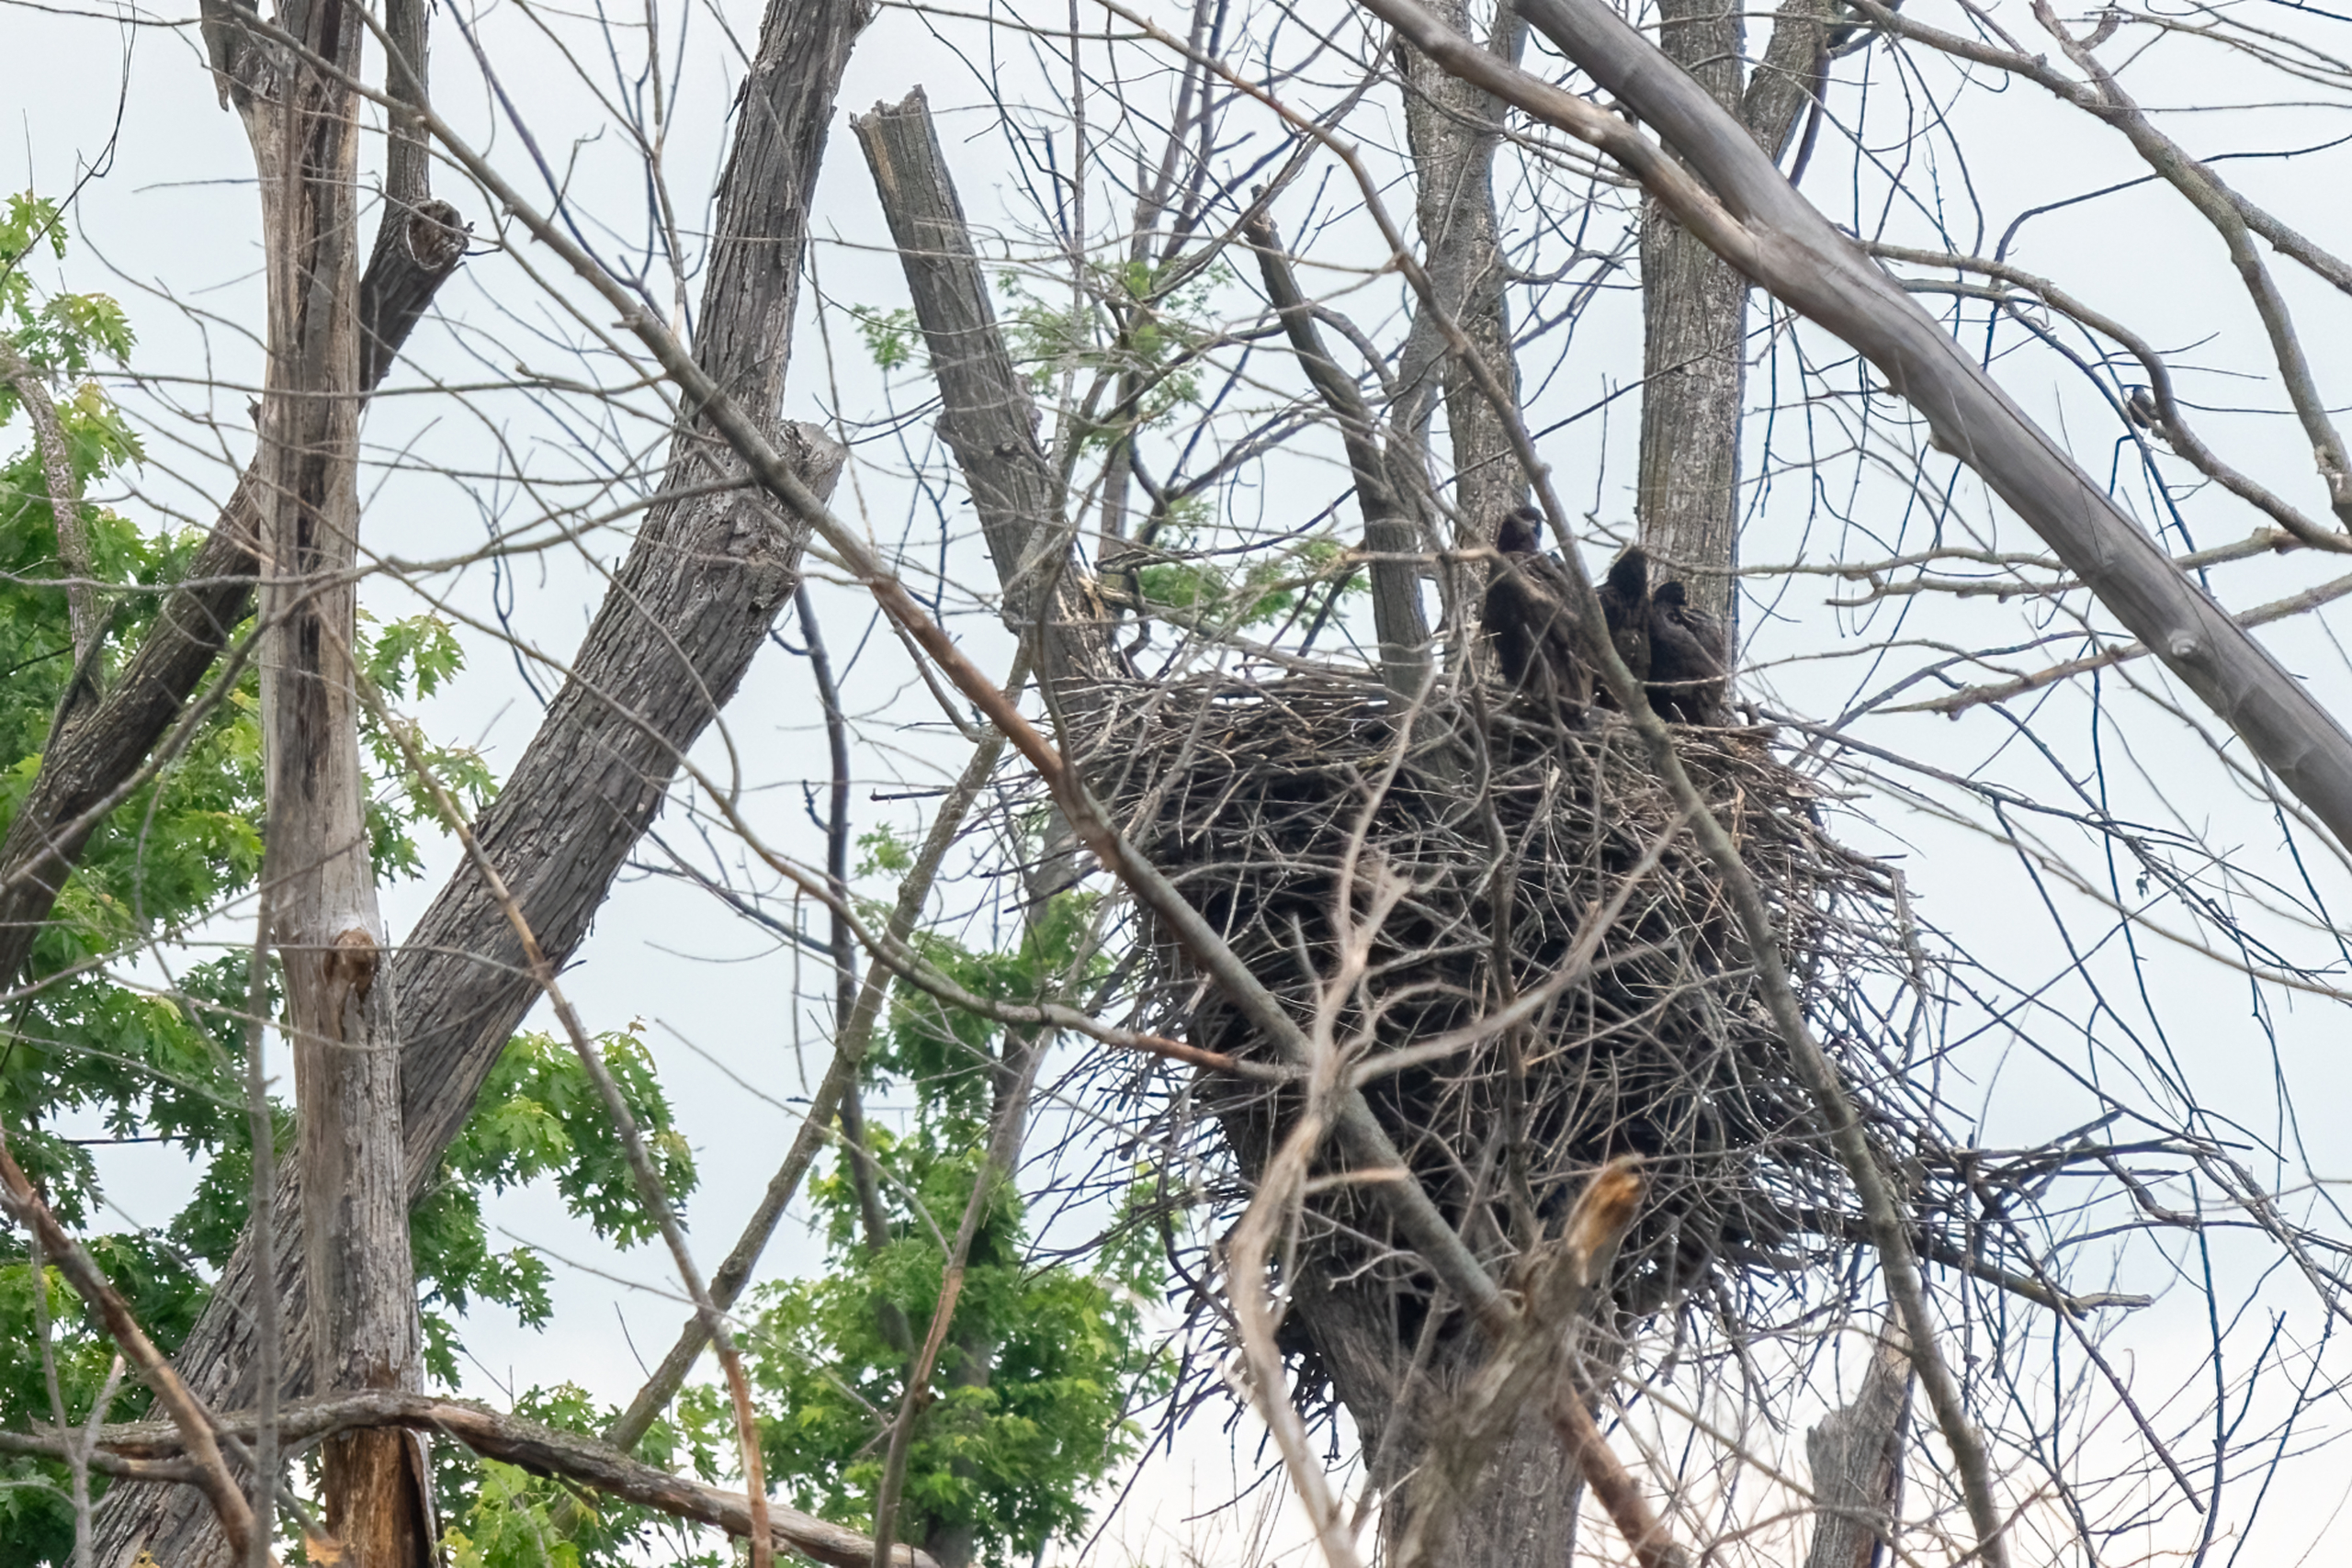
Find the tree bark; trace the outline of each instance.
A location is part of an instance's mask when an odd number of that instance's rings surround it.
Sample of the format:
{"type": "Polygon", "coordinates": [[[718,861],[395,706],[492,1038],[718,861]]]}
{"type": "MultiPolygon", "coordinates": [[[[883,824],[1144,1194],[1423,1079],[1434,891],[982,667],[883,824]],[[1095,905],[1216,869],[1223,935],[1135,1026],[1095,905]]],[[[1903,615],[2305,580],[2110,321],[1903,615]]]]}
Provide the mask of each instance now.
{"type": "Polygon", "coordinates": [[[1881,1559],[1881,1543],[1891,1539],[1903,1480],[1901,1460],[1913,1371],[1900,1328],[1891,1323],[1885,1327],[1854,1401],[1826,1416],[1805,1436],[1817,1514],[1814,1535],[1804,1568],[1871,1568],[1881,1559]]]}
{"type": "MultiPolygon", "coordinates": [[[[264,865],[285,982],[297,1088],[303,1261],[319,1382],[328,1388],[414,1391],[421,1382],[421,1342],[406,1220],[393,987],[378,976],[383,935],[365,817],[368,791],[360,756],[356,660],[359,388],[356,95],[350,85],[364,32],[356,17],[322,0],[288,0],[278,18],[304,52],[244,39],[232,95],[253,147],[262,203],[268,318],[267,359],[255,460],[262,571],[262,718],[267,806],[264,865]]],[[[406,1433],[374,1429],[335,1437],[322,1451],[325,1525],[353,1568],[427,1568],[435,1544],[423,1452],[406,1433]]]]}
{"type": "MultiPolygon", "coordinates": [[[[1687,579],[1690,599],[1736,634],[1737,519],[1744,403],[1747,279],[1679,224],[1655,197],[1644,199],[1641,241],[1645,333],[1644,387],[1636,510],[1643,547],[1672,575],[1687,579]]],[[[1659,48],[1729,113],[1740,115],[1759,145],[1777,159],[1805,105],[1820,37],[1819,13],[1812,0],[1792,0],[1780,11],[1765,62],[1743,82],[1744,12],[1729,0],[1661,0],[1659,48]]]]}
{"type": "Polygon", "coordinates": [[[1034,664],[1065,723],[1074,722],[1069,703],[1086,708],[1089,694],[1118,668],[1106,637],[1110,618],[1077,563],[1063,488],[1038,438],[1039,416],[997,327],[987,283],[933,126],[923,90],[918,85],[899,103],[853,119],[904,268],[943,403],[940,429],[965,476],[1001,585],[1006,625],[1035,643],[1034,664]]]}
{"type": "MultiPolygon", "coordinates": [[[[685,493],[651,509],[539,731],[475,830],[554,964],[569,961],[620,867],[657,813],[680,761],[734,693],[797,581],[804,532],[752,491],[694,494],[741,470],[707,429],[689,424],[675,434],[664,488],[685,493]]],[[[846,454],[814,426],[783,424],[780,410],[808,209],[842,69],[872,10],[864,0],[774,0],[765,17],[724,181],[697,349],[700,364],[775,432],[809,485],[828,493],[846,454]]],[[[457,872],[379,975],[401,998],[401,1079],[408,1195],[412,1203],[430,1183],[498,1055],[537,995],[507,917],[469,867],[457,872]]],[[[150,1485],[118,1485],[99,1510],[98,1568],[130,1568],[142,1550],[176,1568],[215,1568],[219,1540],[186,1500],[150,1485]]],[[[176,1359],[187,1381],[216,1408],[251,1405],[253,1258],[241,1244],[176,1359]]],[[[277,1255],[269,1270],[287,1306],[286,1389],[295,1394],[311,1387],[291,1176],[280,1184],[277,1255]]]]}
{"type": "MultiPolygon", "coordinates": [[[[1400,45],[1408,146],[1414,162],[1416,211],[1427,270],[1439,309],[1451,316],[1515,398],[1519,381],[1506,293],[1507,273],[1492,186],[1492,163],[1501,134],[1504,106],[1485,91],[1445,72],[1420,51],[1400,45]]],[[[1455,548],[1490,544],[1500,518],[1524,499],[1528,483],[1511,446],[1505,419],[1448,350],[1444,334],[1425,305],[1418,314],[1400,357],[1398,424],[1419,434],[1426,429],[1442,385],[1454,473],[1455,548]]],[[[1518,60],[1526,29],[1515,8],[1497,5],[1487,47],[1500,59],[1518,60]]],[[[1464,36],[1475,36],[1464,0],[1436,0],[1434,9],[1464,36]]]]}

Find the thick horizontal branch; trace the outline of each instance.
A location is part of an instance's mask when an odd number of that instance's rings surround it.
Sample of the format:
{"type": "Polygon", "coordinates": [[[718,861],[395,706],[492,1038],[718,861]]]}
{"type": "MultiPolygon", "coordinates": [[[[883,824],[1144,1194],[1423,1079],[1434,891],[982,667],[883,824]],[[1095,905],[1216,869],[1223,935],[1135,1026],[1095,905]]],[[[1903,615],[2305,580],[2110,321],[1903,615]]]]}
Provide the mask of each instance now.
{"type": "MultiPolygon", "coordinates": [[[[399,1427],[451,1438],[477,1453],[539,1474],[571,1481],[609,1496],[743,1537],[751,1530],[751,1504],[745,1495],[691,1481],[640,1462],[591,1438],[561,1431],[474,1403],[380,1389],[289,1403],[279,1411],[280,1440],[293,1445],[357,1429],[399,1427]]],[[[840,1568],[869,1568],[874,1555],[871,1537],[772,1502],[768,1505],[773,1546],[840,1568]]],[[[150,1462],[182,1453],[180,1432],[168,1421],[107,1426],[99,1434],[100,1450],[123,1461],[150,1462]]],[[[229,1436],[251,1437],[258,1426],[251,1411],[217,1416],[215,1429],[229,1436]]],[[[908,1568],[937,1568],[931,1558],[912,1547],[899,1546],[890,1560],[908,1568]]],[[[19,1451],[44,1439],[17,1440],[19,1451]]]]}

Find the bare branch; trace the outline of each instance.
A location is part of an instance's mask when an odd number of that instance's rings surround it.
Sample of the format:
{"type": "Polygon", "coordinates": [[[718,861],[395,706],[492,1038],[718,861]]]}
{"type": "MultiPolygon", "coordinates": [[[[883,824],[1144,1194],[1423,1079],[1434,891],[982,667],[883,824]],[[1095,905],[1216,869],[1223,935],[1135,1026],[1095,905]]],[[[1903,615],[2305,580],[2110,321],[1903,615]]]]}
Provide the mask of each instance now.
{"type": "MultiPolygon", "coordinates": [[[[748,1496],[703,1484],[643,1464],[602,1443],[468,1402],[398,1391],[367,1391],[288,1403],[280,1418],[286,1442],[311,1442],[337,1432],[390,1425],[455,1438],[477,1453],[542,1475],[567,1480],[672,1517],[709,1525],[742,1539],[752,1535],[754,1507],[748,1496]]],[[[771,1551],[793,1552],[838,1568],[870,1568],[874,1555],[869,1537],[782,1506],[770,1504],[766,1544],[771,1551]]],[[[99,1437],[117,1462],[141,1462],[183,1450],[184,1438],[175,1428],[159,1422],[107,1427],[99,1437]]],[[[922,1551],[901,1545],[890,1559],[903,1568],[937,1568],[922,1551]]],[[[248,1434],[255,1428],[254,1417],[243,1413],[220,1418],[220,1428],[224,1434],[248,1434]]]]}

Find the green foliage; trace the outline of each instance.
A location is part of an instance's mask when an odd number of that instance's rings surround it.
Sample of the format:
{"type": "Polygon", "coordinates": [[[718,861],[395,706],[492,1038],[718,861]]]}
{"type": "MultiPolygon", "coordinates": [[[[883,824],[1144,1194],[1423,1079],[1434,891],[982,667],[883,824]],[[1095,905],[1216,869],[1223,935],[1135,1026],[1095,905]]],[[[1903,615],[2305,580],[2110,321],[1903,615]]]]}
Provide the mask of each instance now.
{"type": "Polygon", "coordinates": [[[888,826],[875,829],[859,836],[856,841],[862,854],[854,874],[860,879],[872,878],[880,873],[900,877],[913,865],[914,851],[888,826]]]}
{"type": "MultiPolygon", "coordinates": [[[[429,614],[381,623],[363,609],[359,614],[357,655],[362,671],[387,699],[431,695],[463,667],[463,652],[448,622],[429,614]]],[[[393,870],[413,877],[422,872],[422,861],[411,829],[416,822],[443,826],[436,804],[393,736],[386,733],[371,709],[361,710],[361,740],[379,777],[396,782],[401,793],[396,802],[379,792],[368,801],[368,817],[372,853],[379,876],[393,870]]],[[[402,726],[418,761],[471,816],[479,814],[496,791],[486,760],[470,748],[436,743],[412,724],[402,726]]]]}
{"type": "MultiPolygon", "coordinates": [[[[9,1561],[65,1561],[72,1545],[74,1521],[64,1469],[27,1456],[0,1458],[0,1541],[26,1554],[9,1561]]],[[[0,1266],[0,1404],[47,1422],[55,1419],[38,1348],[34,1270],[19,1252],[15,1261],[0,1266]]],[[[55,1342],[56,1367],[67,1420],[83,1420],[102,1388],[112,1348],[81,1327],[76,1299],[52,1269],[44,1270],[40,1281],[55,1342]]],[[[129,1401],[118,1401],[118,1411],[127,1410],[129,1401]]]]}
{"type": "Polygon", "coordinates": [[[1131,408],[1106,410],[1079,432],[1079,449],[1098,448],[1136,430],[1150,428],[1179,409],[1198,402],[1201,383],[1194,352],[1215,333],[1208,310],[1216,290],[1231,280],[1231,273],[1219,264],[1178,279],[1170,270],[1144,262],[1089,263],[1083,300],[1048,300],[1014,271],[1000,274],[999,286],[1008,303],[1004,332],[1012,351],[1035,389],[1046,393],[1066,374],[1132,378],[1136,390],[1131,408]]]}
{"type": "MultiPolygon", "coordinates": [[[[528,1248],[492,1252],[481,1212],[482,1196],[551,1177],[571,1214],[588,1221],[598,1235],[622,1246],[639,1245],[653,1236],[656,1227],[639,1199],[619,1138],[576,1055],[568,1043],[540,1033],[525,1033],[508,1044],[478,1099],[472,1114],[444,1156],[439,1181],[412,1211],[412,1235],[424,1319],[428,1371],[448,1382],[458,1379],[456,1325],[438,1307],[462,1315],[478,1297],[505,1306],[528,1326],[543,1325],[552,1311],[547,1264],[528,1248]]],[[[693,1157],[653,1071],[651,1057],[633,1025],[629,1032],[605,1035],[599,1042],[605,1062],[651,1151],[673,1206],[682,1209],[696,1180],[693,1157]]]]}
{"type": "MultiPolygon", "coordinates": [[[[40,372],[71,377],[84,374],[100,356],[119,362],[126,359],[135,339],[119,304],[107,296],[63,294],[42,299],[26,265],[42,248],[61,261],[68,253],[62,216],[54,203],[28,192],[11,196],[0,219],[0,333],[40,372]]],[[[15,415],[17,395],[12,387],[0,386],[0,423],[15,415]]]]}
{"type": "MultiPolygon", "coordinates": [[[[1293,612],[1306,585],[1327,580],[1342,568],[1345,547],[1328,536],[1297,540],[1278,550],[1250,554],[1237,571],[1210,559],[1168,560],[1142,567],[1136,574],[1143,598],[1158,613],[1227,630],[1238,630],[1274,622],[1293,612]]],[[[1180,551],[1191,534],[1180,519],[1172,536],[1180,551]]],[[[1351,581],[1349,592],[1360,591],[1360,584],[1351,581]]]]}
{"type": "Polygon", "coordinates": [[[853,306],[850,312],[873,363],[883,371],[898,370],[913,364],[922,344],[915,311],[908,306],[884,310],[853,306]]]}
{"type": "MultiPolygon", "coordinates": [[[[451,1568],[619,1568],[653,1560],[684,1568],[717,1568],[727,1560],[719,1551],[695,1549],[689,1529],[642,1507],[618,1503],[496,1461],[473,1459],[445,1443],[436,1449],[436,1497],[445,1525],[442,1545],[451,1568]]],[[[731,1436],[731,1420],[715,1428],[659,1420],[638,1447],[638,1457],[666,1469],[688,1468],[707,1480],[718,1480],[718,1452],[731,1436]]],[[[593,1437],[607,1427],[618,1411],[599,1406],[574,1384],[549,1390],[532,1388],[517,1400],[514,1414],[566,1432],[593,1437]]]]}
{"type": "MultiPolygon", "coordinates": [[[[896,1307],[919,1340],[937,1308],[946,1261],[940,1237],[954,1235],[981,1172],[994,1066],[1004,1044],[1001,1025],[899,987],[893,994],[886,1032],[871,1059],[877,1089],[895,1079],[913,1087],[918,1114],[903,1137],[868,1123],[892,1234],[878,1253],[864,1247],[850,1173],[839,1164],[810,1190],[829,1238],[829,1267],[821,1277],[771,1285],[755,1295],[756,1318],[746,1338],[770,1476],[802,1507],[851,1524],[868,1525],[911,1354],[885,1333],[883,1304],[896,1307]]],[[[926,1410],[910,1446],[901,1534],[967,1526],[989,1559],[1028,1558],[1048,1540],[1081,1527],[1091,1489],[1137,1445],[1129,1408],[1166,1386],[1169,1364],[1150,1342],[1136,1303],[1158,1284],[1142,1254],[1033,1267],[1018,1191],[1001,1178],[987,1199],[926,1410]]],[[[918,944],[925,960],[969,991],[993,998],[1031,1000],[1099,970],[1088,947],[1092,896],[1067,893],[1053,899],[1008,952],[978,952],[934,935],[918,944]]],[[[722,1396],[708,1387],[694,1392],[707,1419],[717,1419],[722,1396]]]]}

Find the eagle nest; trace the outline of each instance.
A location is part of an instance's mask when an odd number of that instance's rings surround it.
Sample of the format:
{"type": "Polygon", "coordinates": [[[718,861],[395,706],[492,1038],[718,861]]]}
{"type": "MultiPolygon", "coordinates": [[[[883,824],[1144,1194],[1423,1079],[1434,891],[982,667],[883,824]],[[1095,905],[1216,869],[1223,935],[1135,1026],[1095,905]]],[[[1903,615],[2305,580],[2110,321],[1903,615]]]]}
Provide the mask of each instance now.
{"type": "MultiPolygon", "coordinates": [[[[1442,694],[1406,722],[1363,672],[1295,670],[1256,682],[1222,673],[1114,692],[1086,768],[1127,831],[1310,1032],[1324,1008],[1330,1038],[1374,1070],[1365,1092],[1419,1179],[1477,1251],[1498,1263],[1556,1224],[1597,1164],[1623,1153],[1642,1156],[1651,1192],[1615,1263],[1611,1292],[1626,1322],[1701,1297],[1734,1336],[1768,1327],[1767,1294],[1805,1314],[1855,1271],[1838,1266],[1864,1235],[1821,1121],[1763,1007],[1735,915],[1630,725],[1604,712],[1566,728],[1492,691],[1442,694]],[[1344,920],[1360,931],[1384,885],[1396,901],[1372,935],[1365,978],[1345,996],[1329,996],[1344,920]],[[1516,1026],[1480,1033],[1480,1021],[1531,996],[1541,1003],[1516,1026]]],[[[1774,756],[1764,730],[1682,728],[1676,733],[1683,760],[1768,896],[1785,955],[1818,1035],[1838,1064],[1883,1153],[1907,1179],[1939,1185],[1918,1156],[1935,1119],[1930,1090],[1906,1076],[1908,1042],[1931,1034],[1925,980],[1897,880],[1884,866],[1843,849],[1823,829],[1820,786],[1774,756]]],[[[1425,1322],[1430,1285],[1363,1193],[1340,1186],[1318,1197],[1300,1269],[1385,1293],[1406,1344],[1425,1322]]],[[[1144,933],[1139,1021],[1215,1051],[1266,1060],[1270,1051],[1229,1002],[1163,934],[1144,933]]],[[[1247,1080],[1202,1078],[1163,1102],[1171,1119],[1205,1104],[1211,1135],[1246,1183],[1267,1157],[1289,1111],[1284,1094],[1247,1080]]]]}

